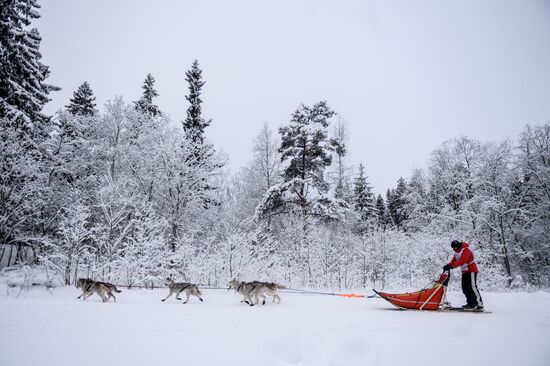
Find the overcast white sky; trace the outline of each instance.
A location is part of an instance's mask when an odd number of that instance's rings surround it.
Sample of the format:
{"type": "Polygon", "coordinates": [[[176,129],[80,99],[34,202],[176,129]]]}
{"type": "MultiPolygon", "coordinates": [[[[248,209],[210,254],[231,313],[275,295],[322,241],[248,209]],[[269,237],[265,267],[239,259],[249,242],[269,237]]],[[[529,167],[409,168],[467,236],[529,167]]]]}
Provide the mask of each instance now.
{"type": "Polygon", "coordinates": [[[324,99],[349,123],[349,164],[355,165],[363,161],[377,193],[394,186],[398,176],[408,176],[412,168],[423,166],[430,157],[430,152],[446,139],[463,135],[489,140],[516,137],[526,123],[538,124],[550,121],[550,2],[541,0],[503,1],[298,1],[174,1],[100,0],[92,1],[42,0],[41,19],[36,23],[43,38],[42,53],[52,72],[49,82],[62,87],[63,91],[55,93],[46,111],[52,112],[65,105],[75,89],[86,79],[91,85],[100,105],[119,94],[128,102],[140,98],[142,81],[149,72],[157,79],[158,105],[176,121],[183,120],[187,106],[184,96],[187,91],[184,72],[196,57],[200,62],[206,82],[203,95],[205,116],[214,120],[207,132],[208,138],[228,155],[235,170],[249,161],[252,140],[265,121],[276,130],[302,102],[308,104],[324,99]]]}

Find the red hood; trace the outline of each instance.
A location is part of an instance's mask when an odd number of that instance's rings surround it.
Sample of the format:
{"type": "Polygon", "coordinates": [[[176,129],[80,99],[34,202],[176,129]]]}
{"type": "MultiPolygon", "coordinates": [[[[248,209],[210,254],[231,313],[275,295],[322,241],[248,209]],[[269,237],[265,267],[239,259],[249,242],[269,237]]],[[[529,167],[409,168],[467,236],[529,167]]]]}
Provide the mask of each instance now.
{"type": "Polygon", "coordinates": [[[465,242],[462,242],[461,246],[457,249],[455,249],[453,248],[454,251],[457,252],[461,251],[462,249],[470,247],[469,246],[469,244],[465,242]]]}

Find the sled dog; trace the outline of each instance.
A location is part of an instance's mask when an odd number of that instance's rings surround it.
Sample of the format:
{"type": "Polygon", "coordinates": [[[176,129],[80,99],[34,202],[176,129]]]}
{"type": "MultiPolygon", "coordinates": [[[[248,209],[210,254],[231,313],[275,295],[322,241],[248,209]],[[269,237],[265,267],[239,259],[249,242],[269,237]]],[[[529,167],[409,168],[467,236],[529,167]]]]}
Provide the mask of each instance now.
{"type": "Polygon", "coordinates": [[[78,298],[79,300],[82,296],[84,301],[95,292],[102,298],[103,302],[107,302],[112,297],[116,304],[116,298],[113,292],[120,293],[121,291],[113,284],[105,282],[98,281],[94,281],[88,278],[85,279],[81,278],[77,280],[76,287],[81,289],[83,292],[78,298]]]}
{"type": "Polygon", "coordinates": [[[228,290],[233,289],[236,291],[234,292],[241,294],[244,298],[240,301],[252,306],[257,302],[257,286],[253,283],[249,283],[241,281],[241,282],[234,278],[229,282],[228,286],[228,290]]]}
{"type": "Polygon", "coordinates": [[[262,297],[262,304],[265,304],[266,299],[266,295],[268,296],[272,296],[273,298],[273,303],[280,303],[281,299],[278,293],[278,289],[285,289],[286,287],[287,286],[276,284],[277,283],[253,281],[253,283],[261,284],[260,285],[258,292],[258,297],[262,297]]]}
{"type": "Polygon", "coordinates": [[[263,282],[259,281],[247,282],[240,282],[236,279],[232,279],[229,283],[229,289],[234,289],[235,291],[243,296],[242,302],[246,303],[251,306],[259,303],[259,298],[262,297],[262,304],[265,304],[265,295],[272,296],[273,298],[273,302],[277,301],[278,304],[280,301],[280,297],[278,294],[278,288],[286,288],[285,286],[272,283],[263,282]]]}
{"type": "Polygon", "coordinates": [[[181,292],[185,291],[186,299],[183,303],[184,305],[188,302],[191,295],[195,296],[202,302],[204,301],[201,297],[202,293],[201,292],[196,284],[188,283],[179,283],[173,282],[172,278],[168,278],[166,282],[169,290],[169,295],[160,301],[164,301],[174,294],[176,294],[176,300],[183,300],[179,296],[181,292]]]}
{"type": "Polygon", "coordinates": [[[98,282],[88,279],[81,279],[83,278],[77,280],[76,286],[82,290],[82,294],[77,298],[82,298],[83,302],[89,297],[95,293],[102,299],[102,302],[108,302],[109,297],[107,297],[109,293],[109,288],[100,282],[98,282]]]}
{"type": "Polygon", "coordinates": [[[105,286],[108,290],[108,294],[109,298],[113,297],[115,304],[116,302],[116,298],[114,294],[113,295],[113,291],[117,293],[118,293],[122,292],[113,284],[106,282],[98,282],[105,286]]]}

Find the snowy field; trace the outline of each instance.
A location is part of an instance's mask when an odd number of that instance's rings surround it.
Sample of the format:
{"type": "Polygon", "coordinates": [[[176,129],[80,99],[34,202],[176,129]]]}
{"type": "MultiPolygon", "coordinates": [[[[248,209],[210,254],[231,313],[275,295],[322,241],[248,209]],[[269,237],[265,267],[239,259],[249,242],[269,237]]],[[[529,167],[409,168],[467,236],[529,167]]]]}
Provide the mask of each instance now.
{"type": "MultiPolygon", "coordinates": [[[[222,290],[204,290],[204,304],[193,298],[186,306],[172,297],[164,303],[160,301],[166,294],[166,290],[125,290],[117,295],[118,303],[103,304],[95,294],[84,303],[76,299],[80,291],[71,287],[54,289],[52,296],[45,289],[32,289],[16,298],[17,292],[11,288],[9,297],[5,287],[0,287],[0,364],[4,366],[47,365],[204,365],[430,365],[507,366],[550,365],[550,292],[530,293],[483,294],[486,305],[492,314],[443,313],[393,310],[391,305],[380,299],[349,299],[330,296],[282,294],[282,303],[251,307],[241,304],[236,294],[222,290]]],[[[448,297],[454,305],[462,304],[462,294],[452,293],[448,297]]]]}

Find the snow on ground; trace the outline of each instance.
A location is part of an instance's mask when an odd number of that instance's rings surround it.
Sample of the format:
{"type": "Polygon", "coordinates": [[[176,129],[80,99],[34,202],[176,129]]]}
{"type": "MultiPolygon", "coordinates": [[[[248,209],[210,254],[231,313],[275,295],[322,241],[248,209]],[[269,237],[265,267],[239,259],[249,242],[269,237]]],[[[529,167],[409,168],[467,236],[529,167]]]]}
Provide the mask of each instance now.
{"type": "MultiPolygon", "coordinates": [[[[117,295],[118,303],[102,304],[96,294],[84,302],[75,299],[80,291],[70,287],[53,289],[53,296],[43,289],[32,289],[16,297],[17,291],[11,288],[9,297],[5,286],[0,288],[0,363],[4,366],[47,365],[138,365],[183,364],[207,366],[212,365],[382,365],[511,366],[550,365],[550,293],[483,293],[485,304],[492,314],[445,313],[395,310],[382,299],[351,299],[329,296],[294,294],[282,294],[282,303],[251,307],[239,303],[240,296],[224,290],[203,290],[205,302],[201,303],[193,297],[186,306],[172,297],[164,303],[159,302],[166,294],[167,290],[125,290],[117,295]]],[[[448,298],[457,306],[463,302],[461,293],[451,293],[448,298]]]]}

